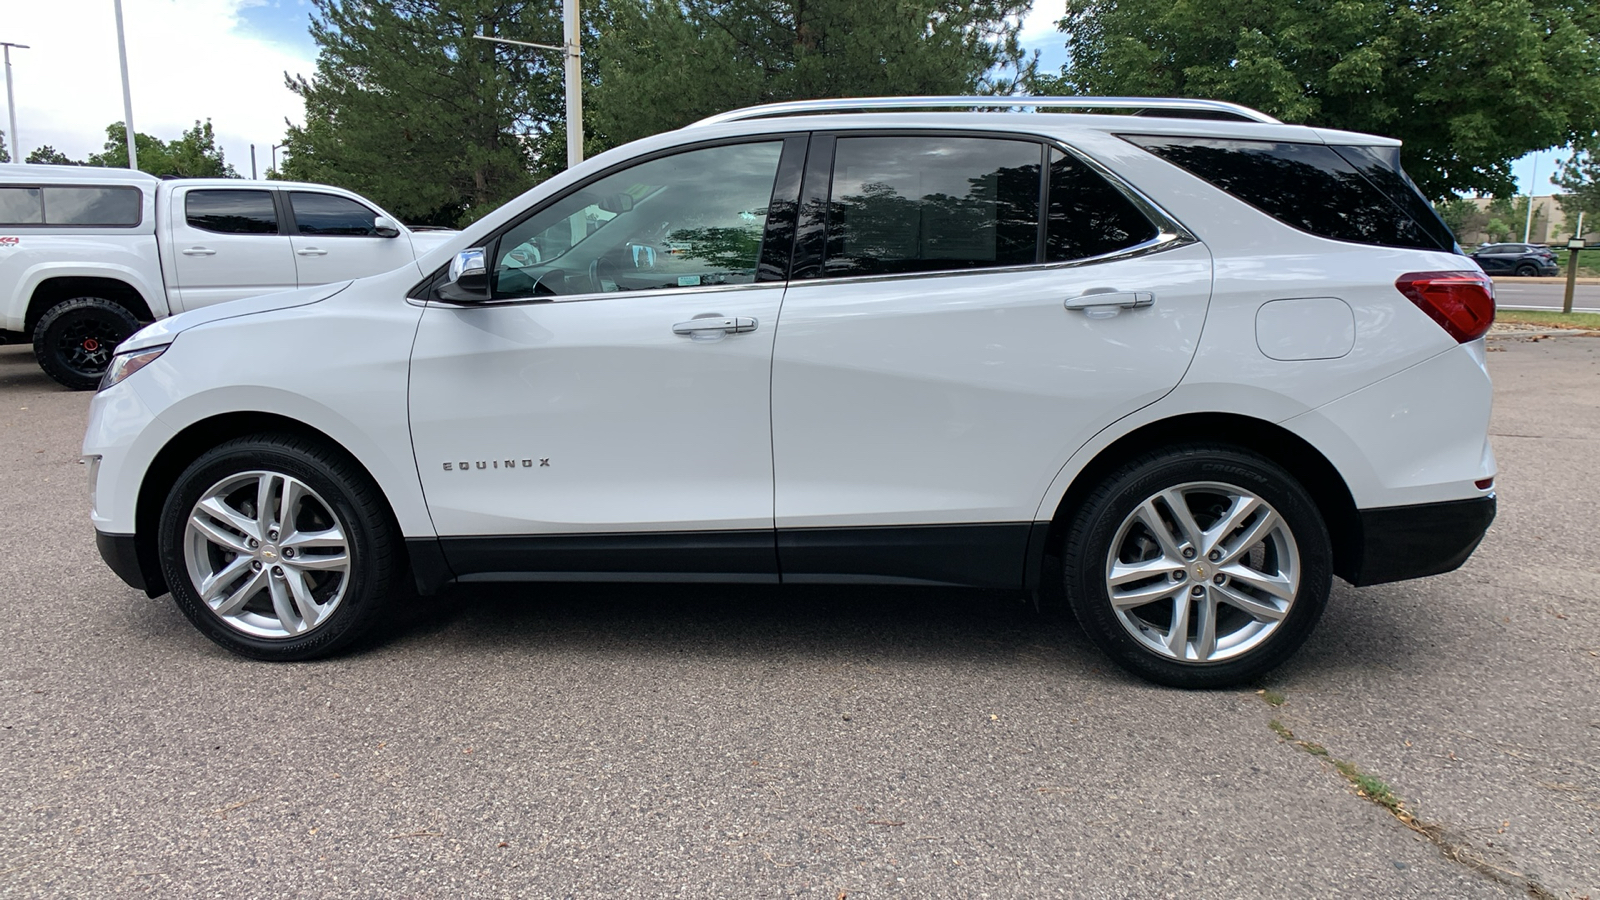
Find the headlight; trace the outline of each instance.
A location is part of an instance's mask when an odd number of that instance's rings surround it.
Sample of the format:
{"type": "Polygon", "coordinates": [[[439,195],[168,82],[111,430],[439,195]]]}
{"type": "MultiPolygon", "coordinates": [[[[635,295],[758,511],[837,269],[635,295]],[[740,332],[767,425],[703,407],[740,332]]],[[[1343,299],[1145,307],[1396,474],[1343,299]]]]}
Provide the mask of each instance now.
{"type": "Polygon", "coordinates": [[[170,345],[164,345],[126,353],[114,355],[98,389],[103,391],[119,383],[160,357],[170,345]]]}

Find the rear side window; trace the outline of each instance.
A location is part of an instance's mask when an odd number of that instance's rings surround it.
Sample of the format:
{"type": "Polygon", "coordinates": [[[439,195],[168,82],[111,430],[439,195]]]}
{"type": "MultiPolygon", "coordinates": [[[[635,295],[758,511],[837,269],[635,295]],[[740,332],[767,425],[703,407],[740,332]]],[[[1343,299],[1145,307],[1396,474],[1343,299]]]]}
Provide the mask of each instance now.
{"type": "Polygon", "coordinates": [[[1454,239],[1399,167],[1398,151],[1392,148],[1342,147],[1303,143],[1123,134],[1123,138],[1184,169],[1292,227],[1319,236],[1348,242],[1436,250],[1455,250],[1454,239]]]}
{"type": "Polygon", "coordinates": [[[235,234],[278,234],[279,230],[272,194],[265,190],[216,189],[218,190],[189,190],[185,200],[186,220],[191,227],[212,232],[235,234]]]}
{"type": "Polygon", "coordinates": [[[1158,237],[1158,229],[1120,192],[1084,163],[1052,148],[1048,195],[1049,217],[1046,260],[1051,262],[1066,261],[1109,254],[1158,237]]]}
{"type": "Polygon", "coordinates": [[[302,234],[315,235],[365,236],[376,234],[375,221],[378,214],[362,204],[341,196],[314,192],[297,192],[290,193],[291,206],[297,227],[302,234]]]}
{"type": "Polygon", "coordinates": [[[826,277],[888,274],[1025,265],[1037,262],[1042,146],[1026,141],[944,136],[846,137],[837,140],[828,210],[827,240],[823,268],[826,277]]]}
{"type": "Polygon", "coordinates": [[[137,187],[63,186],[0,188],[0,224],[93,227],[126,227],[139,225],[142,215],[143,194],[137,187]]]}

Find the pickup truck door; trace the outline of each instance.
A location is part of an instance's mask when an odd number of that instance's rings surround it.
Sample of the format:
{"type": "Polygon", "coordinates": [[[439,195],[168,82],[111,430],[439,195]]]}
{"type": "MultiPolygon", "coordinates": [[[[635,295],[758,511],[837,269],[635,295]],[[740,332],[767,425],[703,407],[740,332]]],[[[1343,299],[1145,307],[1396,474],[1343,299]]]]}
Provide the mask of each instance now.
{"type": "Polygon", "coordinates": [[[297,286],[295,261],[286,232],[279,218],[273,190],[261,188],[220,188],[179,186],[172,191],[168,219],[173,265],[170,295],[179,309],[192,309],[230,300],[293,289],[297,286]]]}
{"type": "Polygon", "coordinates": [[[304,287],[357,278],[389,271],[412,262],[415,257],[409,236],[403,232],[386,236],[379,235],[375,223],[380,213],[352,198],[329,192],[306,190],[285,191],[292,227],[291,241],[297,268],[299,286],[304,287]]]}

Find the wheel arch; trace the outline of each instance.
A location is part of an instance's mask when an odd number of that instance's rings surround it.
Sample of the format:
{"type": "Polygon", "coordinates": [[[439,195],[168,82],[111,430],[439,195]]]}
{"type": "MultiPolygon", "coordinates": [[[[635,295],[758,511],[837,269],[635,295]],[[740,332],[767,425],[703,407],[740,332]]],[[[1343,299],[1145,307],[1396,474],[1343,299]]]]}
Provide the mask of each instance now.
{"type": "Polygon", "coordinates": [[[32,292],[24,319],[24,332],[30,335],[48,310],[59,302],[85,296],[101,297],[126,309],[141,322],[148,322],[154,319],[149,303],[139,289],[126,281],[113,277],[73,275],[50,277],[39,283],[32,292]]]}
{"type": "Polygon", "coordinates": [[[1326,524],[1332,545],[1334,573],[1347,580],[1360,569],[1363,537],[1357,506],[1343,477],[1326,456],[1301,437],[1274,423],[1240,414],[1216,412],[1200,412],[1177,415],[1142,425],[1103,448],[1075,475],[1052,515],[1043,545],[1045,572],[1041,573],[1042,583],[1048,585],[1059,560],[1053,556],[1065,537],[1065,531],[1084,497],[1125,461],[1140,454],[1179,444],[1195,442],[1230,444],[1256,454],[1284,468],[1307,490],[1326,524]]]}
{"type": "Polygon", "coordinates": [[[336,439],[311,425],[285,415],[256,411],[232,411],[195,421],[169,439],[152,459],[140,484],[135,505],[135,549],[139,568],[145,580],[147,594],[156,597],[168,591],[158,554],[158,534],[163,504],[172,487],[185,468],[207,451],[229,440],[253,434],[277,433],[295,435],[318,443],[342,456],[370,482],[383,503],[397,536],[401,534],[391,501],[367,467],[336,439]]]}

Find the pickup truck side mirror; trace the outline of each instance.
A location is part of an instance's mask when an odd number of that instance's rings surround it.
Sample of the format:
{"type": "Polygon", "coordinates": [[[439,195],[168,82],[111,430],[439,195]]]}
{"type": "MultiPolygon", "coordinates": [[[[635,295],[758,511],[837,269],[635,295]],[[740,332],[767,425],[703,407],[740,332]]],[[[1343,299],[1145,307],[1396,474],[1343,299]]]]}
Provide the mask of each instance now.
{"type": "Polygon", "coordinates": [[[395,222],[388,218],[383,216],[379,216],[374,218],[374,231],[377,236],[388,238],[392,238],[396,237],[401,233],[395,222]]]}
{"type": "Polygon", "coordinates": [[[486,254],[484,248],[473,248],[459,252],[451,262],[444,283],[440,285],[436,292],[439,299],[452,302],[474,302],[488,299],[489,283],[486,267],[486,254]]]}

